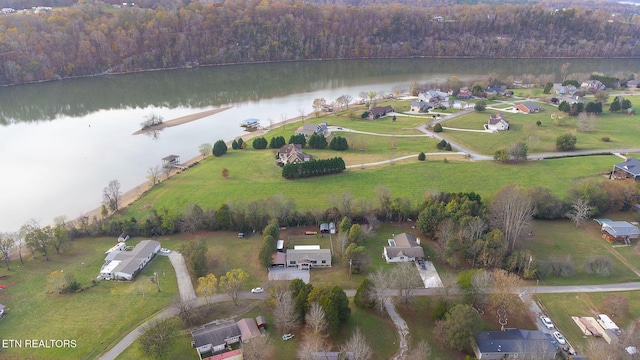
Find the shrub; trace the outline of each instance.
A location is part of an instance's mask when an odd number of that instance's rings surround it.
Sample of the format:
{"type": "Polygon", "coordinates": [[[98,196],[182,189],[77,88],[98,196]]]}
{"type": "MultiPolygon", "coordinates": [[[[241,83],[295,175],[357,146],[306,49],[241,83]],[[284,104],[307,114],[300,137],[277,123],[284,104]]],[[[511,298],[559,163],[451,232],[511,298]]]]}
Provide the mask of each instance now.
{"type": "Polygon", "coordinates": [[[539,126],[543,125],[542,124],[541,121],[537,120],[539,121],[536,121],[536,125],[539,126]]]}
{"type": "Polygon", "coordinates": [[[257,150],[258,149],[264,149],[267,147],[268,143],[266,139],[267,138],[261,137],[257,137],[259,138],[255,138],[252,143],[252,147],[257,150]]]}
{"type": "Polygon", "coordinates": [[[606,136],[604,137],[603,137],[600,139],[604,142],[610,142],[610,138],[606,136]]]}
{"type": "Polygon", "coordinates": [[[424,152],[420,152],[418,156],[418,160],[420,161],[424,161],[426,160],[426,156],[424,152]]]}
{"type": "Polygon", "coordinates": [[[445,150],[448,151],[452,151],[452,149],[451,144],[447,142],[446,147],[445,145],[445,150]]]}
{"type": "Polygon", "coordinates": [[[609,276],[613,272],[613,268],[614,264],[611,258],[607,256],[597,256],[588,259],[584,266],[587,273],[591,274],[595,274],[599,276],[609,276]]]}
{"type": "Polygon", "coordinates": [[[438,133],[443,131],[443,129],[440,123],[437,123],[434,127],[434,129],[433,127],[434,132],[438,133]]]}
{"type": "Polygon", "coordinates": [[[577,140],[576,136],[570,133],[565,133],[565,134],[558,136],[556,142],[556,146],[557,150],[564,151],[574,150],[577,140]]]}
{"type": "Polygon", "coordinates": [[[213,155],[217,157],[224,155],[227,151],[228,150],[227,146],[223,140],[217,140],[213,147],[213,155]]]}
{"type": "Polygon", "coordinates": [[[348,143],[346,138],[339,136],[335,136],[331,141],[329,144],[330,149],[333,150],[338,150],[338,151],[342,150],[346,150],[349,148],[348,143]]]}
{"type": "Polygon", "coordinates": [[[287,144],[286,143],[284,136],[276,136],[272,138],[271,139],[269,145],[270,148],[274,149],[278,149],[287,144]]]}
{"type": "Polygon", "coordinates": [[[480,112],[485,111],[486,109],[486,103],[483,101],[479,101],[475,104],[474,109],[475,111],[480,112]]]}
{"type": "Polygon", "coordinates": [[[446,140],[442,139],[444,140],[442,140],[436,145],[437,149],[441,150],[445,149],[447,144],[446,140]]]}

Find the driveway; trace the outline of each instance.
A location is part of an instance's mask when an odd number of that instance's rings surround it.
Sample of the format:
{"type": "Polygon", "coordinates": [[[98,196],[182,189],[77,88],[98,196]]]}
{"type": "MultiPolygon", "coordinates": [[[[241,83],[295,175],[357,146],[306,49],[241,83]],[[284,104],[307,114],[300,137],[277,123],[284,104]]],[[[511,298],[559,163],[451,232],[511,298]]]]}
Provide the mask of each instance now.
{"type": "Polygon", "coordinates": [[[310,279],[310,271],[306,270],[300,270],[292,268],[273,268],[269,270],[268,278],[271,282],[271,280],[292,280],[296,278],[302,279],[305,283],[309,283],[310,279]]]}
{"type": "Polygon", "coordinates": [[[441,280],[432,262],[428,261],[425,261],[425,269],[422,269],[418,263],[415,263],[419,274],[424,284],[424,287],[427,288],[444,287],[441,280]]]}
{"type": "Polygon", "coordinates": [[[175,270],[176,275],[181,299],[184,303],[197,298],[197,297],[186,266],[183,256],[179,253],[173,250],[168,256],[175,270]]]}

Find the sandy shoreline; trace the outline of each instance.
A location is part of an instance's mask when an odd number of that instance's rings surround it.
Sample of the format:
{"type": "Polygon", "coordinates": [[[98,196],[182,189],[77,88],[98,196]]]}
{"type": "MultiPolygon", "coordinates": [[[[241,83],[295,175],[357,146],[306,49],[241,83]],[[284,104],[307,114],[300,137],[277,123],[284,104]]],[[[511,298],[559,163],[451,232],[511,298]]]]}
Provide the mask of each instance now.
{"type": "Polygon", "coordinates": [[[180,125],[207,117],[227,110],[233,108],[230,106],[226,107],[204,111],[199,113],[193,114],[188,115],[167,121],[160,124],[141,129],[133,133],[133,135],[137,135],[142,134],[153,131],[161,130],[166,128],[180,125]]]}
{"type": "MultiPolygon", "coordinates": [[[[147,181],[127,191],[122,194],[119,202],[120,210],[125,209],[152,188],[148,181],[147,181]]],[[[257,130],[235,137],[242,138],[245,142],[255,137],[264,135],[273,129],[279,128],[286,125],[298,122],[303,120],[303,116],[300,116],[285,120],[257,130]]],[[[169,123],[173,124],[164,127],[175,126],[200,119],[207,116],[230,109],[231,107],[216,109],[189,115],[171,120],[157,126],[161,126],[169,123]]],[[[77,218],[74,222],[79,220],[84,217],[92,221],[95,216],[98,220],[101,217],[102,205],[99,205],[98,207],[77,218]]],[[[197,156],[182,163],[181,165],[186,168],[202,160],[203,156],[197,156]]],[[[157,179],[158,183],[166,180],[176,174],[184,170],[174,169],[168,178],[164,174],[160,174],[157,179]]],[[[134,135],[139,132],[143,133],[147,131],[159,130],[155,126],[153,127],[137,131],[134,135]]],[[[226,146],[231,147],[231,141],[229,141],[226,146]]],[[[304,119],[309,119],[305,115],[304,119]]]]}

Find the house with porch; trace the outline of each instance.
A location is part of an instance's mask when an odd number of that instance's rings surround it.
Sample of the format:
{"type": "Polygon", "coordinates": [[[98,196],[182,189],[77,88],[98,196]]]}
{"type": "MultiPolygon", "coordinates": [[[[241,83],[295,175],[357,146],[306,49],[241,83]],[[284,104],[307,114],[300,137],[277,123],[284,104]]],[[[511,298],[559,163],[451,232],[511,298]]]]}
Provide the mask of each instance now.
{"type": "Polygon", "coordinates": [[[412,101],[410,104],[410,111],[415,112],[427,112],[431,109],[435,108],[436,104],[431,103],[420,100],[421,101],[412,101]]]}
{"type": "Polygon", "coordinates": [[[311,268],[331,267],[331,253],[330,249],[321,249],[319,245],[297,245],[292,249],[287,249],[286,256],[287,267],[296,267],[301,270],[308,270],[311,268]]]}
{"type": "Polygon", "coordinates": [[[543,332],[536,330],[511,329],[506,331],[484,331],[477,334],[473,346],[476,359],[489,360],[520,359],[554,360],[556,356],[557,349],[543,332]]]}
{"type": "Polygon", "coordinates": [[[420,239],[408,233],[403,233],[394,236],[393,239],[388,239],[388,246],[384,246],[382,255],[385,259],[387,263],[412,262],[417,260],[421,260],[425,258],[424,251],[420,244],[420,239]]]}
{"type": "Polygon", "coordinates": [[[225,352],[230,345],[238,343],[241,341],[241,332],[236,322],[230,321],[213,321],[215,322],[208,323],[197,329],[191,332],[193,338],[192,345],[197,351],[200,359],[206,358],[210,356],[219,354],[225,352]]]}
{"type": "Polygon", "coordinates": [[[321,122],[320,124],[316,124],[307,122],[297,129],[295,133],[298,135],[303,134],[306,138],[314,134],[317,135],[325,135],[328,130],[328,122],[321,122]]]}
{"type": "Polygon", "coordinates": [[[508,121],[504,117],[502,113],[497,113],[499,114],[494,114],[490,115],[490,117],[485,127],[486,130],[499,131],[508,130],[510,125],[508,121]]]}
{"type": "Polygon", "coordinates": [[[621,179],[632,178],[637,180],[640,176],[640,161],[634,158],[630,158],[625,161],[620,163],[614,164],[612,172],[610,178],[617,179],[621,179]]]}

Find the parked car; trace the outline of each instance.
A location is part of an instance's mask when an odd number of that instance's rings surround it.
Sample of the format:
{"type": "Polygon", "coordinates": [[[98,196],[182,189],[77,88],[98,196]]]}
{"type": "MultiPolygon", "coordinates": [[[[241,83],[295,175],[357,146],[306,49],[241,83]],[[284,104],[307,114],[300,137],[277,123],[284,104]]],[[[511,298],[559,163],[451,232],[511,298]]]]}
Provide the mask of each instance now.
{"type": "Polygon", "coordinates": [[[239,232],[237,237],[240,238],[244,238],[244,234],[245,236],[244,232],[239,232]]]}
{"type": "Polygon", "coordinates": [[[290,334],[283,334],[282,337],[283,340],[286,341],[293,338],[294,336],[295,335],[288,333],[290,334]]]}
{"type": "Polygon", "coordinates": [[[251,293],[263,293],[264,291],[264,289],[260,287],[256,287],[256,288],[251,289],[251,293]]]}
{"type": "Polygon", "coordinates": [[[554,338],[557,340],[558,344],[562,345],[566,345],[566,340],[562,334],[560,332],[556,331],[553,334],[554,338]]]}
{"type": "Polygon", "coordinates": [[[541,314],[540,319],[544,326],[548,329],[554,329],[555,327],[551,320],[546,316],[541,314]]]}
{"type": "Polygon", "coordinates": [[[161,248],[160,251],[161,252],[165,254],[168,254],[172,251],[170,250],[165,248],[161,248]]]}

